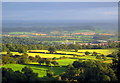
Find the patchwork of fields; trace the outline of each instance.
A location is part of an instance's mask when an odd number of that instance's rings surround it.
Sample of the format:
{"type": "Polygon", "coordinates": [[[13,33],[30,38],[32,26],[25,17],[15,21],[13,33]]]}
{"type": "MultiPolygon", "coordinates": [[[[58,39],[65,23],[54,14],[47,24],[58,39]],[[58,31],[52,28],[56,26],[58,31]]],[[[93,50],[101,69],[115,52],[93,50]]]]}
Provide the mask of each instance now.
{"type": "MultiPolygon", "coordinates": [[[[108,55],[112,53],[113,52],[117,51],[117,49],[80,49],[82,50],[78,50],[78,52],[74,52],[74,50],[66,51],[56,51],[56,53],[54,54],[49,54],[49,51],[47,50],[29,50],[31,53],[28,52],[27,54],[30,56],[33,56],[38,55],[43,58],[51,58],[55,57],[58,58],[63,56],[68,57],[73,57],[74,53],[76,55],[85,55],[86,50],[87,51],[93,53],[91,52],[96,52],[100,54],[108,55]],[[63,54],[60,54],[61,53],[63,54]]],[[[22,53],[14,52],[10,52],[14,55],[22,55],[22,53]]],[[[6,54],[8,52],[2,52],[2,54],[6,54]]]]}
{"type": "MultiPolygon", "coordinates": [[[[28,50],[32,52],[30,53],[31,52],[26,53],[30,56],[33,56],[38,55],[43,58],[52,58],[54,57],[59,58],[64,56],[65,57],[67,58],[55,60],[59,63],[59,66],[56,66],[56,67],[52,65],[52,67],[43,65],[42,66],[37,63],[32,63],[24,65],[20,64],[7,64],[3,65],[3,67],[10,68],[12,68],[14,71],[21,70],[23,67],[28,66],[32,68],[34,72],[38,73],[39,78],[40,77],[42,77],[46,76],[46,70],[50,69],[51,70],[54,72],[54,76],[58,75],[66,71],[68,69],[64,66],[66,66],[73,63],[75,61],[80,59],[84,61],[85,60],[91,59],[94,60],[99,60],[95,58],[97,57],[95,56],[90,56],[91,54],[86,56],[82,56],[85,55],[86,50],[87,51],[91,53],[94,52],[96,52],[100,54],[108,55],[112,53],[113,52],[117,51],[117,49],[84,49],[80,50],[78,52],[74,52],[74,50],[66,51],[56,51],[56,54],[49,54],[49,51],[45,50],[28,50]],[[79,55],[79,57],[75,57],[72,55],[79,55]]],[[[112,62],[111,58],[112,59],[111,57],[107,57],[107,60],[105,61],[101,59],[100,61],[107,63],[111,63],[112,62]]],[[[14,55],[22,55],[22,53],[14,52],[10,52],[14,55]]],[[[8,52],[2,52],[2,54],[6,54],[8,52]]]]}

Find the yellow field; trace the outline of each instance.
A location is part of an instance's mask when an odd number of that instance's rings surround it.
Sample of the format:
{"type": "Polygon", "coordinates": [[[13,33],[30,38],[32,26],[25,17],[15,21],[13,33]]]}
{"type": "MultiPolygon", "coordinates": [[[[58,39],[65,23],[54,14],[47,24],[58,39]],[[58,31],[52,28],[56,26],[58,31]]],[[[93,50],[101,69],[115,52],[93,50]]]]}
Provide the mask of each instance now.
{"type": "Polygon", "coordinates": [[[51,58],[55,57],[58,58],[63,56],[68,57],[74,57],[70,55],[65,55],[53,54],[48,54],[36,53],[26,53],[30,56],[33,56],[38,55],[43,58],[51,58]]]}
{"type": "Polygon", "coordinates": [[[82,55],[84,55],[84,53],[75,52],[63,51],[57,51],[55,52],[60,53],[71,54],[82,55]]]}
{"type": "MultiPolygon", "coordinates": [[[[37,53],[26,53],[30,56],[36,57],[34,56],[38,55],[42,58],[51,58],[56,57],[57,58],[65,56],[66,57],[74,57],[71,55],[66,55],[54,54],[49,54],[37,53]]],[[[14,52],[10,52],[14,55],[22,55],[22,53],[14,52]]],[[[3,52],[0,54],[6,54],[8,52],[3,52]]]]}
{"type": "MultiPolygon", "coordinates": [[[[80,49],[82,50],[78,50],[78,52],[74,52],[74,50],[68,51],[55,51],[58,53],[62,53],[71,54],[84,55],[84,51],[85,53],[87,51],[91,52],[95,52],[100,53],[106,55],[110,54],[115,51],[117,51],[117,49],[80,49]],[[82,52],[83,52],[83,53],[79,53],[82,52]]],[[[31,50],[29,51],[36,52],[50,52],[47,50],[31,50]]]]}
{"type": "MultiPolygon", "coordinates": [[[[58,58],[63,56],[68,57],[73,57],[73,55],[68,55],[70,54],[83,55],[85,55],[84,51],[85,53],[87,51],[92,53],[93,52],[101,53],[102,54],[107,55],[112,53],[113,52],[117,51],[117,49],[82,49],[77,52],[74,52],[74,50],[68,51],[56,51],[56,53],[64,53],[67,55],[62,54],[64,55],[58,54],[51,54],[37,53],[26,53],[30,56],[34,56],[38,55],[43,58],[51,58],[55,57],[58,58]]],[[[30,50],[28,51],[35,52],[44,52],[49,53],[49,51],[47,50],[30,50]]],[[[14,55],[22,55],[22,53],[14,52],[10,52],[14,55]]],[[[2,52],[2,54],[6,54],[8,52],[2,52]]]]}
{"type": "Polygon", "coordinates": [[[100,54],[108,55],[112,53],[113,52],[117,51],[117,49],[83,49],[78,51],[79,52],[87,52],[85,51],[93,52],[102,53],[100,54]]]}
{"type": "MultiPolygon", "coordinates": [[[[14,55],[22,55],[22,53],[14,52],[10,52],[14,55]]],[[[1,52],[1,54],[6,54],[8,52],[1,52]]]]}

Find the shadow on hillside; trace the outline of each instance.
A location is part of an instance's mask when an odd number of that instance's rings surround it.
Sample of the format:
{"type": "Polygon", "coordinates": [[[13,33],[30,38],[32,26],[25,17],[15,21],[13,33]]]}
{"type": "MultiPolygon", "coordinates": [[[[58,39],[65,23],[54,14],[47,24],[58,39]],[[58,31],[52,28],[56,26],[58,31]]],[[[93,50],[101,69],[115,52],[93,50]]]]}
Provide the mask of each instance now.
{"type": "Polygon", "coordinates": [[[35,66],[33,67],[37,66],[41,67],[39,66],[44,67],[67,67],[65,66],[50,66],[37,64],[24,64],[22,65],[31,66],[35,66]]]}
{"type": "MultiPolygon", "coordinates": [[[[75,54],[71,54],[61,53],[52,53],[54,54],[65,55],[73,55],[75,54]]],[[[51,54],[51,53],[39,52],[28,52],[31,53],[38,53],[47,54],[51,54]]]]}
{"type": "Polygon", "coordinates": [[[31,53],[41,53],[45,54],[45,52],[28,52],[31,53]]]}
{"type": "Polygon", "coordinates": [[[77,52],[80,53],[86,53],[84,52],[77,52]]]}

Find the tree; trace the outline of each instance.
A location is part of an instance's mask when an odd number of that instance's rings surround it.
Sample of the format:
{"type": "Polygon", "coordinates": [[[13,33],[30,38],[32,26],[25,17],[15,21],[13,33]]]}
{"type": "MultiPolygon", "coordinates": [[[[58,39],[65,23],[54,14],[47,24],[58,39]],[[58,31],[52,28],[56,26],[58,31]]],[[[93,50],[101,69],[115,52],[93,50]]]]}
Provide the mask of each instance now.
{"type": "Polygon", "coordinates": [[[25,53],[27,51],[23,48],[19,48],[18,51],[20,53],[25,53]]]}
{"type": "Polygon", "coordinates": [[[92,56],[96,56],[97,54],[97,52],[93,52],[92,55],[92,56]]]}
{"type": "Polygon", "coordinates": [[[47,70],[47,76],[49,77],[53,77],[53,72],[51,70],[47,70]]]}
{"type": "Polygon", "coordinates": [[[78,52],[78,50],[79,49],[75,48],[75,52],[78,52]]]}
{"type": "Polygon", "coordinates": [[[18,63],[21,64],[28,64],[29,63],[28,54],[25,53],[19,58],[18,63]]]}
{"type": "Polygon", "coordinates": [[[38,62],[40,65],[44,63],[45,61],[45,60],[41,58],[38,62]]]}
{"type": "Polygon", "coordinates": [[[118,59],[117,72],[117,77],[119,80],[120,82],[120,49],[117,54],[118,55],[118,59]]]}
{"type": "Polygon", "coordinates": [[[89,55],[91,53],[87,51],[86,50],[85,55],[89,55]]]}
{"type": "Polygon", "coordinates": [[[57,60],[57,58],[55,57],[53,57],[52,60],[57,60]]]}
{"type": "Polygon", "coordinates": [[[2,45],[1,49],[2,47],[2,51],[10,51],[9,48],[8,48],[4,45],[2,45]]]}
{"type": "Polygon", "coordinates": [[[78,62],[80,61],[74,61],[74,63],[72,65],[76,68],[68,69],[67,72],[63,75],[65,75],[64,78],[65,79],[66,78],[71,79],[75,79],[73,78],[77,79],[78,82],[87,82],[87,83],[91,82],[95,81],[93,82],[98,82],[111,81],[112,82],[117,81],[117,79],[115,75],[115,73],[112,68],[111,69],[109,65],[104,63],[100,63],[99,61],[87,60],[89,61],[78,62]],[[80,72],[75,74],[72,72],[75,72],[73,71],[77,69],[77,70],[81,70],[76,72],[80,72]],[[72,73],[69,73],[70,72],[72,73]]]}
{"type": "Polygon", "coordinates": [[[55,52],[55,48],[53,47],[51,47],[47,50],[51,52],[49,53],[52,54],[55,52]]]}
{"type": "Polygon", "coordinates": [[[47,66],[48,65],[49,67],[50,63],[50,60],[46,60],[45,62],[47,66]]]}
{"type": "Polygon", "coordinates": [[[102,56],[98,55],[97,54],[96,59],[102,59],[102,56]]]}
{"type": "Polygon", "coordinates": [[[102,55],[102,57],[104,60],[108,60],[107,59],[105,55],[102,55]]]}
{"type": "Polygon", "coordinates": [[[70,63],[67,67],[69,68],[67,69],[74,69],[74,66],[71,64],[70,63]]]}
{"type": "Polygon", "coordinates": [[[104,75],[103,77],[103,81],[107,82],[105,81],[109,82],[111,79],[108,75],[104,75]]]}
{"type": "Polygon", "coordinates": [[[72,65],[75,67],[73,68],[78,68],[82,66],[82,64],[78,61],[74,61],[72,65]]]}
{"type": "Polygon", "coordinates": [[[30,61],[35,62],[37,61],[35,57],[31,56],[28,57],[30,61]]]}
{"type": "Polygon", "coordinates": [[[23,70],[22,71],[27,78],[27,80],[30,80],[38,77],[38,73],[34,73],[32,69],[29,67],[25,67],[21,69],[23,70]]]}
{"type": "Polygon", "coordinates": [[[14,63],[15,65],[16,62],[12,57],[8,56],[2,56],[2,64],[7,64],[14,63]]]}
{"type": "Polygon", "coordinates": [[[24,81],[25,83],[26,79],[26,78],[24,74],[18,71],[14,71],[10,68],[2,68],[2,83],[14,83],[12,82],[17,83],[19,83],[24,81]]]}
{"type": "Polygon", "coordinates": [[[6,56],[10,56],[10,57],[14,55],[9,51],[8,50],[6,56]]]}
{"type": "Polygon", "coordinates": [[[41,59],[42,58],[38,55],[36,55],[35,58],[38,63],[41,59]]]}
{"type": "Polygon", "coordinates": [[[54,66],[58,65],[58,62],[54,61],[51,61],[51,62],[54,66]]]}

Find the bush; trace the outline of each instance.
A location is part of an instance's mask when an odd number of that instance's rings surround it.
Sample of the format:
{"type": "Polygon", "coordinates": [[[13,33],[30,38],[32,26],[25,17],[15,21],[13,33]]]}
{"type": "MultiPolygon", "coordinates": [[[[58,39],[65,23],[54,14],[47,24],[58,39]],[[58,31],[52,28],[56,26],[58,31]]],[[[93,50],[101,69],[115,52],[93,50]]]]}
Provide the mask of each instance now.
{"type": "Polygon", "coordinates": [[[87,51],[86,50],[85,55],[89,55],[91,53],[87,51]]]}

